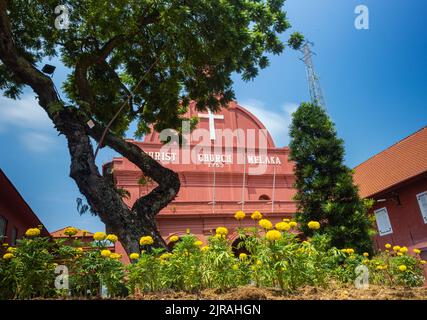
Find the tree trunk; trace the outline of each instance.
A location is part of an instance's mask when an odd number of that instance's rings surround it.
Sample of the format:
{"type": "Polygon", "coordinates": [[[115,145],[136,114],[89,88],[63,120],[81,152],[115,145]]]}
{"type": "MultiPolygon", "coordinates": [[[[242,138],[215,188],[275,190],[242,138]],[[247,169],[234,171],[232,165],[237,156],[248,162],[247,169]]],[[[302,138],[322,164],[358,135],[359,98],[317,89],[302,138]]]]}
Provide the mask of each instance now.
{"type": "Polygon", "coordinates": [[[64,134],[68,143],[68,147],[71,158],[70,175],[75,181],[80,191],[86,198],[92,209],[106,225],[107,231],[117,235],[128,253],[139,252],[139,238],[144,235],[150,235],[154,238],[154,246],[167,247],[158,230],[155,219],[156,214],[175,198],[180,188],[180,182],[177,174],[161,165],[138,147],[108,132],[103,143],[127,158],[141,169],[144,174],[157,182],[158,186],[147,195],[137,200],[131,209],[126,205],[112,182],[107,178],[101,175],[95,163],[93,148],[89,137],[93,138],[99,142],[104,128],[99,123],[91,129],[85,124],[88,120],[77,108],[64,106],[57,94],[52,80],[41,72],[22,56],[18,52],[15,46],[6,9],[7,2],[0,0],[0,59],[7,68],[11,72],[25,84],[31,87],[38,97],[39,105],[46,111],[59,133],[64,134]]]}

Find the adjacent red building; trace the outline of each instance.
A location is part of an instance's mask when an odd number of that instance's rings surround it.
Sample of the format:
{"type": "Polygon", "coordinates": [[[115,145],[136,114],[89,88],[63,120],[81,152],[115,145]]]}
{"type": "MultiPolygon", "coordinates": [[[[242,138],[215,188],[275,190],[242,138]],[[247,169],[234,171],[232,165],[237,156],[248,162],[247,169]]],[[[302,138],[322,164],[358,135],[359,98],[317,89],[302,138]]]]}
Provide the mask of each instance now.
{"type": "Polygon", "coordinates": [[[379,234],[375,237],[375,243],[378,248],[383,248],[386,243],[408,247],[409,249],[418,248],[422,250],[422,258],[427,261],[427,126],[407,137],[361,164],[354,169],[354,180],[360,189],[360,195],[364,198],[371,198],[376,201],[372,210],[375,215],[379,234]]]}
{"type": "MultiPolygon", "coordinates": [[[[36,227],[43,224],[42,223],[37,216],[26,202],[21,195],[2,170],[0,168],[0,243],[7,243],[10,245],[15,245],[17,239],[22,238],[27,229],[36,227]]],[[[42,235],[49,236],[49,232],[43,226],[42,235]]]]}

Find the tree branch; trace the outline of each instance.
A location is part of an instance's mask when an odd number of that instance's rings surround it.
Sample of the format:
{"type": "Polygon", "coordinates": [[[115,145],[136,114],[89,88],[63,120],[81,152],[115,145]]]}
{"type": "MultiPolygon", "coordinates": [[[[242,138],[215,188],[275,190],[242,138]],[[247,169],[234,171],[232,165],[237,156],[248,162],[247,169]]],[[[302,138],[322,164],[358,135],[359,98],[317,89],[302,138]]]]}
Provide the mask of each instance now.
{"type": "MultiPolygon", "coordinates": [[[[104,143],[122,155],[137,166],[146,175],[153,179],[159,185],[147,195],[138,199],[135,203],[133,207],[140,215],[148,215],[153,216],[162,209],[175,198],[180,188],[180,181],[177,173],[163,166],[134,144],[126,141],[121,138],[116,136],[108,131],[104,138],[104,143]]],[[[97,124],[91,129],[88,128],[89,135],[99,142],[105,129],[101,125],[97,124]]]]}

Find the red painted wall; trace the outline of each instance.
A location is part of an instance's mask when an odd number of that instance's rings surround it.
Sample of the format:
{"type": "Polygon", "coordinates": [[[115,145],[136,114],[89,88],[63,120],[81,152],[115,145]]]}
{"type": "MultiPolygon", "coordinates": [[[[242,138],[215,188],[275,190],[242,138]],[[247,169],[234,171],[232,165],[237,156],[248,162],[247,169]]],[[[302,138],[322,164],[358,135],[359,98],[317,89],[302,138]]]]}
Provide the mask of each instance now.
{"type": "MultiPolygon", "coordinates": [[[[421,193],[427,191],[427,178],[422,176],[402,184],[375,196],[375,200],[388,198],[385,202],[377,202],[373,207],[372,212],[383,207],[387,208],[388,213],[393,232],[394,233],[382,236],[377,235],[374,239],[377,248],[383,250],[386,243],[394,245],[407,246],[411,255],[414,248],[418,248],[423,251],[423,259],[427,254],[427,224],[424,223],[419,204],[416,196],[421,193]],[[388,197],[395,191],[399,196],[401,204],[400,205],[388,197]]],[[[427,280],[427,266],[424,271],[427,280]]]]}
{"type": "MultiPolygon", "coordinates": [[[[17,230],[17,239],[22,238],[22,237],[27,229],[36,227],[42,224],[41,222],[22,197],[4,173],[0,169],[0,216],[7,220],[6,229],[6,238],[2,242],[10,243],[12,239],[12,231],[15,227],[17,230]]],[[[41,233],[45,236],[49,236],[48,232],[44,227],[41,233]]]]}
{"type": "MultiPolygon", "coordinates": [[[[375,242],[378,248],[383,248],[386,243],[408,247],[427,248],[427,224],[424,223],[416,196],[421,193],[427,191],[427,179],[418,179],[393,189],[388,192],[397,192],[400,199],[401,205],[390,199],[385,202],[377,202],[373,208],[373,211],[381,208],[386,207],[388,212],[393,231],[393,233],[388,235],[382,236],[376,235],[375,242]]],[[[382,199],[387,197],[387,193],[383,193],[375,196],[375,199],[382,199]]]]}

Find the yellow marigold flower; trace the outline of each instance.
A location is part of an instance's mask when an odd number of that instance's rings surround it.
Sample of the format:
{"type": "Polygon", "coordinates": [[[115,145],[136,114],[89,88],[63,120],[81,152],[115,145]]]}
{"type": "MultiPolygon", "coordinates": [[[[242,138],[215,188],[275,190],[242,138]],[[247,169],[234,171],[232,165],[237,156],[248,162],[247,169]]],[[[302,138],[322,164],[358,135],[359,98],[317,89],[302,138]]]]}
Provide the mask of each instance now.
{"type": "Polygon", "coordinates": [[[140,238],[140,245],[152,245],[154,242],[153,238],[150,236],[144,236],[140,238]]]}
{"type": "Polygon", "coordinates": [[[8,260],[12,259],[13,257],[14,259],[14,255],[11,253],[7,253],[3,255],[3,259],[8,260]]]}
{"type": "Polygon", "coordinates": [[[266,233],[266,238],[271,241],[275,241],[281,239],[282,235],[279,231],[275,230],[271,230],[266,233]]]}
{"type": "Polygon", "coordinates": [[[140,255],[137,253],[131,253],[129,256],[130,259],[132,260],[136,260],[140,258],[140,255]]]}
{"type": "Polygon", "coordinates": [[[117,242],[118,241],[118,237],[116,235],[112,234],[108,234],[106,237],[106,239],[113,243],[117,242]]]}
{"type": "Polygon", "coordinates": [[[10,245],[8,243],[4,243],[3,242],[2,247],[7,247],[10,245]]]}
{"type": "Polygon", "coordinates": [[[390,249],[392,247],[391,244],[387,243],[386,245],[385,243],[385,247],[386,249],[390,249]]]}
{"type": "Polygon", "coordinates": [[[239,266],[236,264],[235,263],[232,267],[232,269],[236,271],[237,270],[239,269],[239,266]]]}
{"type": "Polygon", "coordinates": [[[105,240],[106,236],[107,235],[103,232],[97,232],[93,235],[93,239],[97,241],[101,241],[105,240]]]}
{"type": "Polygon", "coordinates": [[[262,219],[259,221],[259,225],[264,229],[268,230],[273,228],[272,222],[267,219],[262,219]]]}
{"type": "Polygon", "coordinates": [[[7,251],[8,253],[12,253],[16,252],[17,248],[15,247],[8,247],[7,251]]]}
{"type": "Polygon", "coordinates": [[[285,222],[280,222],[275,225],[275,226],[277,230],[282,231],[287,231],[291,228],[289,223],[285,222]]]}
{"type": "Polygon", "coordinates": [[[161,260],[165,260],[172,256],[172,253],[164,253],[158,258],[161,260]]]}
{"type": "Polygon", "coordinates": [[[261,220],[263,216],[262,215],[259,211],[258,212],[257,210],[253,212],[251,216],[251,219],[256,220],[261,220]]]}
{"type": "Polygon", "coordinates": [[[171,241],[169,242],[175,242],[179,241],[179,237],[175,235],[174,235],[172,236],[171,236],[169,240],[171,241]]]}
{"type": "Polygon", "coordinates": [[[237,211],[234,216],[236,220],[243,220],[246,216],[246,214],[242,211],[237,211]]]}
{"type": "Polygon", "coordinates": [[[108,257],[112,254],[110,250],[105,249],[101,251],[101,256],[106,257],[108,257]]]}
{"type": "Polygon", "coordinates": [[[71,237],[72,236],[76,235],[78,233],[78,229],[74,227],[68,227],[64,230],[64,234],[71,237]]]}
{"type": "Polygon", "coordinates": [[[27,230],[25,234],[28,237],[36,237],[40,235],[40,229],[36,228],[31,228],[27,230]]]}
{"type": "Polygon", "coordinates": [[[407,253],[408,252],[408,248],[406,247],[401,247],[399,251],[402,253],[407,253]]]}
{"type": "Polygon", "coordinates": [[[398,268],[399,270],[403,272],[407,270],[407,266],[405,265],[400,265],[398,268]]]}
{"type": "Polygon", "coordinates": [[[226,236],[224,235],[219,234],[215,234],[214,237],[214,238],[219,239],[225,239],[226,236]]]}
{"type": "Polygon", "coordinates": [[[399,252],[396,254],[399,256],[403,256],[403,253],[399,252]]]}
{"type": "Polygon", "coordinates": [[[378,270],[382,270],[383,269],[382,266],[380,266],[380,265],[375,268],[378,270]]]}
{"type": "Polygon", "coordinates": [[[239,258],[241,260],[246,260],[247,258],[247,254],[243,253],[240,253],[239,258]]]}
{"type": "Polygon", "coordinates": [[[115,260],[119,260],[121,257],[121,255],[117,253],[111,253],[110,258],[115,260]]]}
{"type": "Polygon", "coordinates": [[[422,265],[426,264],[426,261],[425,260],[420,260],[420,264],[424,264],[422,265]]]}
{"type": "Polygon", "coordinates": [[[293,228],[297,227],[298,223],[297,225],[297,222],[293,221],[290,221],[289,224],[291,228],[293,228]]]}
{"type": "Polygon", "coordinates": [[[393,250],[397,252],[398,251],[400,251],[401,247],[396,245],[396,246],[393,247],[393,250]]]}
{"type": "Polygon", "coordinates": [[[80,253],[84,251],[82,247],[78,247],[77,249],[76,247],[76,251],[80,253]]]}
{"type": "Polygon", "coordinates": [[[261,264],[262,266],[262,262],[259,260],[257,260],[256,263],[256,265],[260,266],[261,264]]]}
{"type": "Polygon", "coordinates": [[[422,251],[416,248],[412,250],[414,251],[413,252],[416,254],[420,254],[421,252],[422,251]]]}
{"type": "Polygon", "coordinates": [[[353,250],[355,249],[349,248],[345,250],[347,251],[346,252],[351,255],[354,254],[355,251],[353,250]]]}
{"type": "Polygon", "coordinates": [[[385,250],[386,254],[387,253],[391,252],[389,250],[385,250]]]}
{"type": "Polygon", "coordinates": [[[228,229],[225,227],[218,227],[216,230],[216,234],[219,235],[221,235],[226,236],[228,233],[228,229]]]}
{"type": "Polygon", "coordinates": [[[194,245],[197,246],[202,246],[203,244],[203,242],[199,240],[198,240],[194,242],[194,245]]]}
{"type": "Polygon", "coordinates": [[[320,227],[320,223],[317,221],[310,221],[307,225],[309,229],[316,230],[318,230],[320,227]]]}
{"type": "Polygon", "coordinates": [[[364,252],[363,255],[365,257],[369,257],[369,253],[368,252],[364,252]]]}
{"type": "Polygon", "coordinates": [[[202,253],[203,252],[207,252],[209,250],[209,246],[205,246],[201,248],[202,253]]]}
{"type": "Polygon", "coordinates": [[[283,222],[289,223],[290,221],[290,219],[286,218],[282,219],[283,222]]]}
{"type": "Polygon", "coordinates": [[[369,264],[369,260],[367,259],[365,259],[361,262],[364,264],[369,264]]]}

